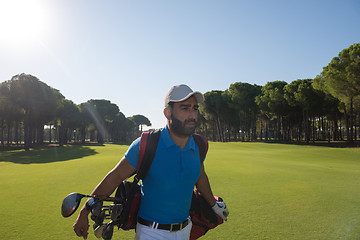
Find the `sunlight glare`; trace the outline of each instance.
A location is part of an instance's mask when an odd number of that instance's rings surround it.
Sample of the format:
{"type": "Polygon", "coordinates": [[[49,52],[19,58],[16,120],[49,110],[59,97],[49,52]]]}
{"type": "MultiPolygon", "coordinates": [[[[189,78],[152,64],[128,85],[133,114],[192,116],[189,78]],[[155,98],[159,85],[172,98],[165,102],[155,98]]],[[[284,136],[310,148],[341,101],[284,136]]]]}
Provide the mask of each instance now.
{"type": "Polygon", "coordinates": [[[1,36],[0,41],[7,45],[27,45],[31,41],[35,39],[41,39],[45,32],[47,21],[47,12],[44,4],[39,1],[31,0],[0,0],[0,34],[1,36]]]}

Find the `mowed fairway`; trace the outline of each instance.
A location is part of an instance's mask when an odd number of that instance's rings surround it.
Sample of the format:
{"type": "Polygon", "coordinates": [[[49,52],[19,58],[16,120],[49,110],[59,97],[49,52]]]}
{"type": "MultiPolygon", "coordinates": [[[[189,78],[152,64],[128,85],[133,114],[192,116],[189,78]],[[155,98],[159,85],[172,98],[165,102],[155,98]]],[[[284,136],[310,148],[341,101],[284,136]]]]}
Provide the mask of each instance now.
{"type": "MultiPolygon", "coordinates": [[[[231,212],[228,221],[214,230],[210,230],[202,239],[360,239],[360,149],[349,149],[257,143],[217,143],[211,142],[209,152],[205,164],[214,194],[222,196],[231,212]]],[[[1,239],[79,239],[73,234],[72,226],[78,212],[69,218],[62,218],[60,211],[62,199],[71,192],[90,193],[93,188],[124,154],[128,146],[114,145],[84,146],[48,147],[43,149],[28,151],[0,152],[0,186],[1,200],[0,217],[3,221],[0,225],[1,239]]],[[[115,229],[113,239],[133,239],[134,231],[127,232],[115,229]]],[[[97,239],[90,228],[89,239],[97,239]]]]}

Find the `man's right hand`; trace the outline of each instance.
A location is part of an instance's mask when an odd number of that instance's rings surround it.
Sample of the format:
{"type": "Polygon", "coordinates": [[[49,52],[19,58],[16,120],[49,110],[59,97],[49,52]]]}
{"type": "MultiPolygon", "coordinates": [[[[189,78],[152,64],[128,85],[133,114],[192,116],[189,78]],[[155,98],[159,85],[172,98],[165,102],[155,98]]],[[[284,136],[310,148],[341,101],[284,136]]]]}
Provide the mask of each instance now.
{"type": "MultiPolygon", "coordinates": [[[[137,170],[127,161],[125,157],[123,157],[113,170],[110,171],[100,183],[93,191],[90,195],[110,196],[123,180],[129,177],[132,173],[137,170]]],[[[73,226],[73,228],[77,236],[87,239],[88,234],[89,224],[88,216],[91,212],[87,210],[85,206],[83,206],[73,226]]]]}
{"type": "Polygon", "coordinates": [[[89,225],[90,227],[88,217],[89,211],[87,211],[84,207],[80,212],[73,226],[73,228],[77,236],[82,237],[87,240],[89,225]]]}

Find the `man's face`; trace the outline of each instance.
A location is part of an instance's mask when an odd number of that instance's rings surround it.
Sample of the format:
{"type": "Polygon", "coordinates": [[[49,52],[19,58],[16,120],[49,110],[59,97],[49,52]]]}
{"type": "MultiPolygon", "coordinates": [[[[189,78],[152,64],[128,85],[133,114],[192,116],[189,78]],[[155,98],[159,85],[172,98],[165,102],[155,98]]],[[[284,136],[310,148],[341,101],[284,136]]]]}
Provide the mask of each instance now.
{"type": "Polygon", "coordinates": [[[198,105],[196,100],[195,97],[190,97],[190,98],[182,102],[176,103],[174,103],[170,122],[170,128],[173,133],[179,136],[185,137],[190,135],[194,133],[195,131],[196,126],[198,118],[198,105]]]}

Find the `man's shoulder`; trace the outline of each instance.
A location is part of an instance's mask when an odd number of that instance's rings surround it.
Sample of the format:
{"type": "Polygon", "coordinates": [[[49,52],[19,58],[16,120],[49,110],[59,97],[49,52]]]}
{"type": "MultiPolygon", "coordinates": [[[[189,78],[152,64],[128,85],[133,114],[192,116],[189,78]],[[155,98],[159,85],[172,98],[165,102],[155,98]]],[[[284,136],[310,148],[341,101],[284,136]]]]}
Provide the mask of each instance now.
{"type": "Polygon", "coordinates": [[[140,144],[141,137],[139,137],[135,139],[131,144],[129,148],[132,148],[140,144]]]}
{"type": "Polygon", "coordinates": [[[208,140],[207,139],[204,135],[196,133],[192,134],[193,137],[195,142],[198,144],[201,143],[205,143],[206,145],[208,144],[208,140]]]}

